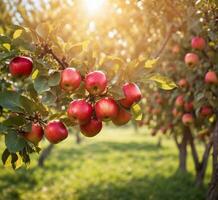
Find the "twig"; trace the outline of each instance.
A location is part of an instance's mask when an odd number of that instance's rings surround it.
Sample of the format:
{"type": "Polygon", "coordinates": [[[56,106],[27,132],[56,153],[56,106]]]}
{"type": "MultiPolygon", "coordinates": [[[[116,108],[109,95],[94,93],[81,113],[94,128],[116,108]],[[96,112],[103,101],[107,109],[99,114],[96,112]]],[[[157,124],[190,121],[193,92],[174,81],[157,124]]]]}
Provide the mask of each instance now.
{"type": "Polygon", "coordinates": [[[168,42],[171,37],[172,33],[174,33],[174,31],[175,31],[173,26],[171,26],[165,38],[165,39],[162,44],[159,50],[155,53],[154,57],[155,59],[159,57],[164,50],[168,42]]]}

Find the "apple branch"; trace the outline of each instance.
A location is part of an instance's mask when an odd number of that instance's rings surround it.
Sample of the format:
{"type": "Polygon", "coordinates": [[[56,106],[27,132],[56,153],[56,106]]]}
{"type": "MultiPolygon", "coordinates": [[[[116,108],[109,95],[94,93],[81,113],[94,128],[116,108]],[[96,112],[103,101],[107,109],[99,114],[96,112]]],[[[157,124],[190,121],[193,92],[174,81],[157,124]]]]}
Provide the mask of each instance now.
{"type": "Polygon", "coordinates": [[[169,29],[169,30],[166,35],[165,39],[162,44],[159,50],[154,54],[154,58],[156,59],[157,58],[161,55],[167,45],[167,44],[170,39],[172,35],[175,31],[175,29],[172,25],[169,29]]]}

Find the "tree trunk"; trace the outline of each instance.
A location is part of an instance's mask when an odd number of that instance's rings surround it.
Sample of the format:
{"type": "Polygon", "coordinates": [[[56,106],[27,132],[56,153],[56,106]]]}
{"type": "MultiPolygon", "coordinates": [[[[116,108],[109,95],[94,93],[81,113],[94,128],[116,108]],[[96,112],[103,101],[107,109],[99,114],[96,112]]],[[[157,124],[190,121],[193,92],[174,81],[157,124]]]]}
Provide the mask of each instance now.
{"type": "Polygon", "coordinates": [[[160,148],[162,147],[162,137],[160,137],[158,138],[157,147],[160,148]]]}
{"type": "Polygon", "coordinates": [[[187,137],[187,133],[185,132],[184,131],[182,140],[179,146],[179,170],[183,172],[187,172],[187,144],[188,142],[187,137]]]}
{"type": "Polygon", "coordinates": [[[187,145],[188,141],[187,134],[185,131],[183,132],[182,141],[179,143],[176,135],[174,135],[174,139],[176,143],[179,153],[179,163],[178,170],[182,172],[187,172],[187,145]]]}
{"type": "Polygon", "coordinates": [[[47,157],[48,157],[52,150],[54,146],[53,144],[49,144],[41,153],[38,161],[38,165],[39,167],[43,167],[44,165],[44,163],[47,157]]]}
{"type": "Polygon", "coordinates": [[[204,152],[202,161],[199,166],[199,169],[196,173],[196,184],[198,187],[203,185],[203,183],[204,179],[207,166],[210,153],[210,152],[212,145],[212,144],[213,143],[209,142],[206,147],[205,152],[204,152]]]}
{"type": "Polygon", "coordinates": [[[213,169],[211,181],[209,187],[207,196],[207,200],[217,200],[218,198],[218,120],[217,120],[214,131],[213,132],[212,140],[213,150],[213,158],[212,156],[213,162],[213,169]]]}
{"type": "Polygon", "coordinates": [[[204,179],[206,170],[209,157],[210,151],[212,146],[211,141],[206,145],[204,153],[201,162],[199,159],[198,153],[195,145],[193,136],[189,128],[187,128],[187,131],[189,135],[189,142],[191,149],[193,159],[195,167],[196,176],[195,178],[196,186],[202,186],[203,184],[204,179]]]}
{"type": "Polygon", "coordinates": [[[77,131],[75,137],[76,135],[76,144],[80,144],[82,140],[81,139],[79,131],[78,133],[77,131]]]}

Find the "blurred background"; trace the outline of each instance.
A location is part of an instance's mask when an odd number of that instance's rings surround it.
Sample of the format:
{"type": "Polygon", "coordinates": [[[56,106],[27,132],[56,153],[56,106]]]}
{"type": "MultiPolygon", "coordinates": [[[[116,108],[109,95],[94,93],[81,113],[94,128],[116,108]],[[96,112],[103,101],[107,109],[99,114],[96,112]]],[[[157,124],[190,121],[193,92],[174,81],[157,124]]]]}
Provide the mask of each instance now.
{"type": "MultiPolygon", "coordinates": [[[[203,185],[196,187],[194,183],[195,179],[195,168],[192,158],[188,156],[187,165],[187,174],[178,169],[178,149],[169,130],[163,131],[160,126],[154,133],[154,124],[160,124],[171,111],[166,110],[165,114],[160,115],[157,110],[153,113],[142,107],[144,113],[151,117],[151,126],[147,126],[145,122],[141,123],[134,121],[123,127],[116,127],[109,123],[105,126],[100,134],[93,138],[84,138],[76,128],[71,128],[70,137],[58,145],[51,145],[45,141],[41,142],[42,151],[40,155],[34,154],[28,169],[22,167],[15,171],[6,166],[0,165],[0,199],[6,200],[67,200],[71,199],[90,200],[131,200],[135,199],[162,200],[204,200],[211,173],[211,164],[210,159],[203,185]]],[[[172,63],[174,59],[173,54],[180,51],[180,57],[175,57],[182,60],[190,40],[183,39],[200,32],[199,25],[201,21],[196,10],[196,6],[201,7],[205,1],[169,0],[64,0],[0,0],[0,26],[14,24],[34,29],[40,24],[51,30],[50,35],[46,39],[48,43],[60,45],[53,46],[53,51],[60,57],[75,53],[75,48],[70,52],[68,47],[72,44],[83,42],[84,46],[88,40],[91,55],[81,55],[67,61],[74,65],[80,65],[82,61],[85,68],[100,62],[108,55],[114,55],[113,66],[120,65],[118,57],[128,64],[134,65],[134,59],[143,60],[162,55],[158,61],[156,71],[169,76],[177,81],[177,77],[172,74],[173,69],[172,63]],[[181,43],[181,51],[177,44],[181,43]],[[84,62],[88,59],[88,63],[84,62]]],[[[142,89],[147,98],[159,90],[152,84],[143,84],[142,89]]],[[[202,156],[204,144],[197,142],[197,149],[202,156]]],[[[3,138],[0,138],[0,151],[5,149],[3,138]]],[[[162,92],[163,97],[169,94],[162,92]]],[[[171,117],[167,123],[174,119],[171,117]]],[[[129,75],[134,77],[134,72],[129,75]]],[[[191,153],[188,147],[188,155],[191,153]]],[[[167,102],[171,105],[172,101],[167,102]]]]}

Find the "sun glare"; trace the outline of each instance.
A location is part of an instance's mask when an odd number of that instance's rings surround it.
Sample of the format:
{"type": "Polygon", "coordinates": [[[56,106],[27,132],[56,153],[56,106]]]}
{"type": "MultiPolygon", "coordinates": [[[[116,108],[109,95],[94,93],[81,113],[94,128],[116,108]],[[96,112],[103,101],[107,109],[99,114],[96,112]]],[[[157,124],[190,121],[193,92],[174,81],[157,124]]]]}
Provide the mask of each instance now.
{"type": "Polygon", "coordinates": [[[105,2],[105,0],[84,0],[84,4],[88,12],[89,11],[91,13],[93,13],[99,11],[103,6],[105,2]]]}

